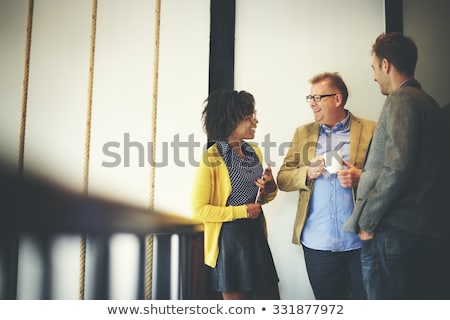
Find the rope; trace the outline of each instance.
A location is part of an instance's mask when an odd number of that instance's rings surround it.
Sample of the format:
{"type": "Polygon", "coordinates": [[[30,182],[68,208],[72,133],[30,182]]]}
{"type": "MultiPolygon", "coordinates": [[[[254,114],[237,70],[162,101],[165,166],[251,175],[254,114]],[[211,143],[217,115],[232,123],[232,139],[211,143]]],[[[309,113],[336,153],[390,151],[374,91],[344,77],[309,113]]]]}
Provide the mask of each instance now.
{"type": "Polygon", "coordinates": [[[34,0],[29,0],[28,5],[27,28],[26,32],[25,55],[24,69],[23,84],[22,99],[21,112],[21,116],[19,132],[19,146],[18,165],[19,175],[22,176],[23,175],[24,161],[25,132],[26,125],[27,107],[28,95],[29,73],[30,63],[31,41],[32,28],[34,5],[34,0]]]}
{"type": "MultiPolygon", "coordinates": [[[[27,110],[29,77],[30,55],[31,50],[32,28],[34,5],[34,0],[28,0],[27,26],[26,31],[25,48],[24,67],[22,91],[21,115],[20,119],[19,130],[18,164],[18,173],[20,180],[23,176],[24,160],[25,135],[27,110]]],[[[10,250],[11,258],[10,268],[13,272],[10,279],[12,285],[14,282],[14,291],[7,295],[11,294],[10,299],[17,299],[17,290],[18,272],[17,274],[19,259],[19,239],[17,236],[10,250]]]]}
{"type": "MultiPolygon", "coordinates": [[[[152,116],[152,159],[150,169],[150,197],[148,206],[150,211],[154,209],[154,197],[155,175],[155,155],[156,149],[157,115],[158,82],[159,60],[160,30],[161,6],[161,0],[155,0],[155,15],[154,46],[154,54],[153,85],[152,116]]],[[[146,238],[146,254],[145,289],[145,298],[149,300],[152,299],[152,278],[153,256],[153,236],[149,234],[146,238]]]]}
{"type": "MultiPolygon", "coordinates": [[[[89,69],[88,92],[87,114],[86,125],[85,147],[84,160],[83,190],[86,195],[88,193],[89,173],[90,148],[91,134],[92,99],[94,72],[95,49],[96,35],[97,9],[98,0],[92,0],[92,13],[91,24],[90,45],[89,69]]],[[[83,301],[85,294],[85,280],[86,258],[86,236],[82,234],[80,241],[80,264],[79,287],[79,299],[83,301]]]]}

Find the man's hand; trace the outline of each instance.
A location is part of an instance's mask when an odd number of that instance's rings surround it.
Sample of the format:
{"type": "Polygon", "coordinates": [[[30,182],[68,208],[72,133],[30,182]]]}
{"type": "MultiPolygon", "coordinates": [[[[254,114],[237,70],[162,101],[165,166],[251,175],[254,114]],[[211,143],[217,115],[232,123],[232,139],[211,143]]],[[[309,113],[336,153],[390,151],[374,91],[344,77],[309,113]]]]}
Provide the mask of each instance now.
{"type": "Polygon", "coordinates": [[[360,229],[358,233],[360,239],[363,240],[369,240],[373,239],[373,238],[375,235],[375,233],[369,233],[361,229],[360,229]]]}
{"type": "Polygon", "coordinates": [[[362,170],[357,168],[350,163],[344,160],[343,159],[343,164],[348,167],[346,168],[348,169],[342,169],[337,172],[337,176],[339,180],[342,187],[345,188],[352,188],[357,186],[359,182],[362,170]]]}
{"type": "Polygon", "coordinates": [[[311,164],[307,169],[307,180],[311,180],[316,179],[322,175],[324,169],[325,163],[323,155],[311,159],[311,164]]]}

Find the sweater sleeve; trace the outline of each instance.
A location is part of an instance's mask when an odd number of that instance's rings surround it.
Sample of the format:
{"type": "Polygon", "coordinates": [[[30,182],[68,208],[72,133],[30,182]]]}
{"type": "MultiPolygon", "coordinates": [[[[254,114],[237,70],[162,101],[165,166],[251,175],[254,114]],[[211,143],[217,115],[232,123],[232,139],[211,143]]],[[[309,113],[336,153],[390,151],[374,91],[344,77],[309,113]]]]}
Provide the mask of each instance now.
{"type": "Polygon", "coordinates": [[[227,169],[226,166],[218,159],[215,165],[211,165],[211,162],[202,161],[194,179],[191,202],[193,218],[205,222],[226,222],[247,217],[247,211],[245,205],[237,206],[226,206],[226,201],[231,191],[231,184],[229,179],[219,179],[219,172],[227,169]]]}

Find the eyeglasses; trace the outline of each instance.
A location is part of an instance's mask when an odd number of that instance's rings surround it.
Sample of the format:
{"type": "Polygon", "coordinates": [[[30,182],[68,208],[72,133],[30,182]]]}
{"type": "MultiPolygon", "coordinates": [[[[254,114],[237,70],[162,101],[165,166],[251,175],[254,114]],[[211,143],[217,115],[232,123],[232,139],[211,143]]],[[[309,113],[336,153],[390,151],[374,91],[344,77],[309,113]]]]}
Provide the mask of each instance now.
{"type": "Polygon", "coordinates": [[[323,99],[321,98],[332,96],[334,96],[338,94],[336,93],[332,94],[328,94],[320,95],[318,94],[314,95],[310,95],[306,96],[306,102],[309,103],[313,100],[316,102],[319,102],[323,99]]]}
{"type": "Polygon", "coordinates": [[[257,117],[257,111],[255,110],[252,114],[252,115],[245,116],[244,119],[246,120],[255,121],[257,117]]]}

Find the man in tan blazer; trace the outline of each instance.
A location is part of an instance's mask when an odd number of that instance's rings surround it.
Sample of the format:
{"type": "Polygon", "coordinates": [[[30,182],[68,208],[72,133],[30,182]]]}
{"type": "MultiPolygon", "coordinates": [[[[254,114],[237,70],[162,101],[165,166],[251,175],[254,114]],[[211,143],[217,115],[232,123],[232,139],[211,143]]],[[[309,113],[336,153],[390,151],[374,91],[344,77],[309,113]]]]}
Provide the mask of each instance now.
{"type": "Polygon", "coordinates": [[[299,197],[294,227],[292,242],[302,246],[309,279],[316,299],[366,299],[366,294],[363,286],[360,256],[361,241],[357,235],[344,232],[341,227],[353,210],[355,191],[369,144],[376,125],[374,121],[358,118],[344,108],[349,94],[347,88],[339,73],[324,72],[315,76],[310,80],[312,92],[306,97],[316,121],[297,128],[293,137],[291,146],[277,175],[277,182],[281,191],[299,191],[299,197]],[[332,165],[333,161],[338,161],[341,166],[338,170],[332,165]]]}

